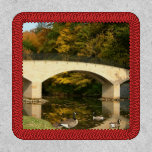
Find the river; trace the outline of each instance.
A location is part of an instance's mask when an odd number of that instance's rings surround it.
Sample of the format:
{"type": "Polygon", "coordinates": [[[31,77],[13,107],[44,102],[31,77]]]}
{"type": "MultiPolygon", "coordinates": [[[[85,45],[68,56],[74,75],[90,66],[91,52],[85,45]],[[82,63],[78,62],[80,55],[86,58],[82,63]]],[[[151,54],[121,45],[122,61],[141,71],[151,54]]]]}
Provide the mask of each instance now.
{"type": "Polygon", "coordinates": [[[129,100],[121,101],[102,101],[97,98],[86,98],[88,97],[80,98],[64,98],[54,97],[51,97],[47,98],[48,102],[42,105],[42,119],[44,119],[48,121],[52,124],[60,123],[60,121],[68,119],[73,117],[73,112],[77,113],[76,117],[78,121],[78,125],[71,129],[109,129],[109,123],[112,122],[117,122],[118,119],[121,119],[120,128],[118,129],[127,129],[129,126],[129,100]],[[95,116],[101,116],[101,114],[104,118],[104,120],[102,121],[93,120],[93,112],[95,116]]]}

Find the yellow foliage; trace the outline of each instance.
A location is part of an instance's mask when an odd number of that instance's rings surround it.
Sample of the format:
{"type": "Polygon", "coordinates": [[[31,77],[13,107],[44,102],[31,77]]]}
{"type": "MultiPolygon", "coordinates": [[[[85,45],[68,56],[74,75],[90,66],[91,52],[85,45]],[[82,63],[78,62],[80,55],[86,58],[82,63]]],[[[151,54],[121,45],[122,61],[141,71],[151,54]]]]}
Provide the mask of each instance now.
{"type": "Polygon", "coordinates": [[[74,29],[76,32],[80,30],[82,27],[83,26],[79,25],[74,28],[74,29]]]}
{"type": "Polygon", "coordinates": [[[70,80],[69,80],[66,78],[58,77],[57,79],[56,77],[55,83],[64,84],[70,84],[71,83],[70,80]]]}
{"type": "Polygon", "coordinates": [[[87,83],[91,83],[91,79],[82,79],[81,81],[77,81],[76,84],[77,85],[85,84],[86,86],[87,83]]]}
{"type": "Polygon", "coordinates": [[[66,44],[59,46],[57,49],[59,53],[65,53],[69,51],[70,47],[69,45],[64,45],[66,44]]]}
{"type": "Polygon", "coordinates": [[[65,72],[63,73],[62,73],[58,75],[56,75],[52,78],[53,80],[52,84],[55,86],[57,84],[68,84],[75,85],[79,87],[84,87],[88,84],[91,83],[92,79],[91,79],[87,77],[86,76],[84,73],[72,72],[65,72]]]}

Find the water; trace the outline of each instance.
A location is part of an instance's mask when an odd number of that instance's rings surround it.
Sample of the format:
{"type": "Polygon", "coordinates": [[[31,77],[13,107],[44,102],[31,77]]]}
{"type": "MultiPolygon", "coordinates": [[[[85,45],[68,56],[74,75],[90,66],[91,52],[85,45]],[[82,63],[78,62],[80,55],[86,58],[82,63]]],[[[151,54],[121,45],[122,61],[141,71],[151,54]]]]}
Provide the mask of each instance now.
{"type": "MultiPolygon", "coordinates": [[[[71,118],[73,118],[73,112],[77,112],[76,118],[77,118],[79,122],[77,126],[72,129],[89,129],[93,128],[98,129],[104,129],[102,128],[108,129],[110,120],[111,121],[115,121],[119,118],[120,118],[124,121],[129,121],[129,101],[127,100],[121,103],[117,101],[115,102],[98,100],[97,98],[64,98],[53,97],[46,100],[50,101],[42,105],[42,119],[44,119],[48,121],[52,124],[60,123],[60,121],[65,120],[71,118]],[[97,117],[101,115],[106,119],[102,121],[93,120],[93,114],[94,112],[97,117]]],[[[121,129],[127,129],[126,125],[121,129]]]]}

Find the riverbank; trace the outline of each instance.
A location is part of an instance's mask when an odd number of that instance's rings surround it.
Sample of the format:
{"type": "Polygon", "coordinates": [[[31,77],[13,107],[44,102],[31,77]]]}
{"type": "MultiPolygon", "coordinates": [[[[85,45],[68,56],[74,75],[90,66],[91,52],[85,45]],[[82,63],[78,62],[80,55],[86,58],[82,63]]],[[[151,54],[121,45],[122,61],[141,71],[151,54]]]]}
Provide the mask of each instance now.
{"type": "Polygon", "coordinates": [[[23,116],[23,129],[56,129],[51,125],[52,124],[47,121],[42,119],[35,118],[30,116],[23,116]]]}

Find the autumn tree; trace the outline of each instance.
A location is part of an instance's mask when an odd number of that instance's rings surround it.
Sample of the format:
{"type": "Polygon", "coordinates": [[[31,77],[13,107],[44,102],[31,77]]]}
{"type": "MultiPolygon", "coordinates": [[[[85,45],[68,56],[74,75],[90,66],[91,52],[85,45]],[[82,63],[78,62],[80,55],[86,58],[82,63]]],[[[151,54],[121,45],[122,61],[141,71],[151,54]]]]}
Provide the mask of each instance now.
{"type": "Polygon", "coordinates": [[[40,43],[38,38],[35,32],[23,32],[23,53],[27,54],[34,53],[38,52],[38,51],[40,47],[40,43]]]}

